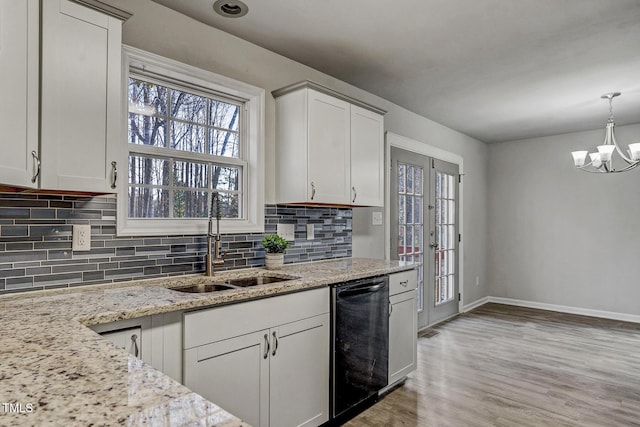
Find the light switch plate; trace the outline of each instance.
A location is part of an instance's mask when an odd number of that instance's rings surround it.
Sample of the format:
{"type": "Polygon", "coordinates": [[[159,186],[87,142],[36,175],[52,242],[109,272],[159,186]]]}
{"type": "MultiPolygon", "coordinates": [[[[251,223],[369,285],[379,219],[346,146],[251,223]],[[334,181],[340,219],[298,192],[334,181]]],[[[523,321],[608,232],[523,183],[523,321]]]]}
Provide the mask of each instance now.
{"type": "Polygon", "coordinates": [[[91,225],[73,225],[72,236],[72,251],[91,251],[91,225]]]}
{"type": "Polygon", "coordinates": [[[285,239],[285,240],[290,241],[294,241],[295,239],[295,225],[293,224],[277,224],[277,234],[285,239]]]}
{"type": "Polygon", "coordinates": [[[373,212],[372,213],[372,225],[382,225],[383,223],[383,216],[381,211],[375,211],[373,212]]]}
{"type": "Polygon", "coordinates": [[[307,224],[306,226],[307,236],[307,240],[313,240],[315,239],[314,232],[314,224],[307,224]]]}

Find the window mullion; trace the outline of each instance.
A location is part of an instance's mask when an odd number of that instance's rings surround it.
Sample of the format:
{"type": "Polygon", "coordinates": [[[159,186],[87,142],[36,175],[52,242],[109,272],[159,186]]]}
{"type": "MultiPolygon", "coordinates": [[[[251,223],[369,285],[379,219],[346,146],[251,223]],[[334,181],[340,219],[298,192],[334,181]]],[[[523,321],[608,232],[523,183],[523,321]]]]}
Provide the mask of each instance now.
{"type": "Polygon", "coordinates": [[[173,158],[177,160],[189,161],[193,161],[201,163],[208,163],[224,167],[226,166],[235,167],[247,167],[247,161],[242,159],[237,159],[228,157],[211,155],[208,154],[184,152],[160,147],[145,146],[145,145],[130,144],[128,148],[131,155],[142,155],[156,157],[167,158],[165,159],[173,158]]]}
{"type": "Polygon", "coordinates": [[[170,149],[171,145],[170,143],[171,133],[171,113],[172,95],[172,91],[167,88],[167,101],[165,121],[165,136],[164,145],[163,149],[170,149]]]}
{"type": "Polygon", "coordinates": [[[173,182],[174,182],[173,176],[174,164],[174,159],[170,158],[168,163],[169,165],[169,182],[163,186],[167,190],[169,199],[168,202],[169,210],[168,215],[169,219],[174,217],[174,196],[175,198],[173,182]]]}

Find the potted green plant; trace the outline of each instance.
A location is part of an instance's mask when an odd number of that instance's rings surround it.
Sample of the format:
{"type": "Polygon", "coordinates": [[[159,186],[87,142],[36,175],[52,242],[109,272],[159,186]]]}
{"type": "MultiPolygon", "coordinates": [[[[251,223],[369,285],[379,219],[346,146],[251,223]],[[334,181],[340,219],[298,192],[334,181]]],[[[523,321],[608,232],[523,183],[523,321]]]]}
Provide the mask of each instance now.
{"type": "Polygon", "coordinates": [[[282,237],[274,233],[263,236],[262,243],[265,250],[265,265],[267,269],[276,269],[283,266],[284,256],[285,251],[289,245],[289,242],[282,237]]]}

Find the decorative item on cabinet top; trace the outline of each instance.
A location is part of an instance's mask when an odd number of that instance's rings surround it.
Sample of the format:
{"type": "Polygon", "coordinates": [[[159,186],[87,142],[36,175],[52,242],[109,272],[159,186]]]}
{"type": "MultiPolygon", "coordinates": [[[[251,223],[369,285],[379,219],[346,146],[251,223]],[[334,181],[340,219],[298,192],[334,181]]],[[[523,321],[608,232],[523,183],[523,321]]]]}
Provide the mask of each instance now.
{"type": "Polygon", "coordinates": [[[303,81],[271,92],[276,99],[276,203],[281,204],[292,204],[316,206],[384,206],[384,127],[383,116],[386,111],[313,82],[303,81]]]}

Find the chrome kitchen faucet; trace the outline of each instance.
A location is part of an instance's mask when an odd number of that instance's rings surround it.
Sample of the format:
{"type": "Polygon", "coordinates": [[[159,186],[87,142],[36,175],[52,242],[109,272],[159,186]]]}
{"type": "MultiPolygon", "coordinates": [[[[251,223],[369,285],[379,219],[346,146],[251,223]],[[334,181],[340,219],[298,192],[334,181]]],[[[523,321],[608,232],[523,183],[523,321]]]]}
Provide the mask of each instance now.
{"type": "Polygon", "coordinates": [[[226,252],[221,253],[220,242],[221,238],[220,231],[220,220],[221,216],[220,199],[218,191],[214,191],[212,194],[208,227],[207,242],[207,254],[205,259],[206,267],[205,276],[213,276],[215,266],[223,266],[226,256],[226,252]],[[213,217],[214,203],[216,208],[216,235],[213,234],[213,217]],[[215,240],[213,254],[212,251],[212,240],[215,240]]]}

